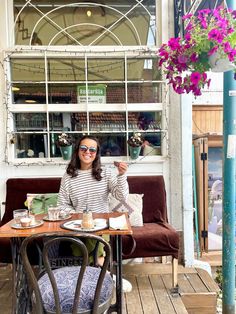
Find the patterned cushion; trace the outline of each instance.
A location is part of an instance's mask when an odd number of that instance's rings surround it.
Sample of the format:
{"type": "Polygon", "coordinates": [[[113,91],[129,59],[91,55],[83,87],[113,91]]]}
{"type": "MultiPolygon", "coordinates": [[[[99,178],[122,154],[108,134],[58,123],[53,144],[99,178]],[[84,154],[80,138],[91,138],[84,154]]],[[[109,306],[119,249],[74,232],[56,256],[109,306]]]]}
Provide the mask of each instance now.
{"type": "MultiPolygon", "coordinates": [[[[53,270],[54,275],[58,286],[61,309],[63,313],[71,313],[73,304],[75,290],[80,269],[80,266],[74,266],[70,267],[65,267],[53,270]]],[[[98,268],[87,266],[83,279],[81,291],[80,295],[79,308],[81,310],[87,310],[92,308],[97,281],[100,273],[100,268],[98,268]]],[[[41,291],[44,307],[46,311],[55,311],[55,305],[53,293],[51,285],[49,278],[47,273],[40,278],[38,282],[40,291],[41,291]]],[[[104,303],[111,297],[113,286],[113,281],[111,275],[107,273],[104,280],[101,292],[100,299],[100,304],[104,303]]]]}
{"type": "Polygon", "coordinates": [[[142,214],[143,206],[143,194],[129,194],[127,200],[125,201],[119,201],[110,194],[109,195],[109,210],[115,212],[115,211],[122,212],[128,212],[129,214],[129,218],[131,226],[143,226],[143,218],[142,214]]]}

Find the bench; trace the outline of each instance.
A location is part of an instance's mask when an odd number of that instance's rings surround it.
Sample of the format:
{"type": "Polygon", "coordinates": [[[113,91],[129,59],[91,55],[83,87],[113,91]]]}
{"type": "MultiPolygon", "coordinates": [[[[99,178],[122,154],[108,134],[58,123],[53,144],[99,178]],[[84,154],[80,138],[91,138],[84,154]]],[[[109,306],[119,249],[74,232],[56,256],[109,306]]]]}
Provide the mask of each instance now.
{"type": "MultiPolygon", "coordinates": [[[[177,288],[177,275],[179,244],[179,236],[176,230],[168,223],[166,197],[165,185],[163,176],[129,176],[128,179],[130,193],[144,194],[143,199],[143,219],[144,225],[141,227],[133,227],[133,236],[122,236],[123,252],[123,259],[164,256],[172,256],[172,286],[177,288]],[[132,246],[135,242],[136,247],[132,246]]],[[[61,178],[53,178],[9,178],[6,183],[6,197],[5,212],[0,225],[3,225],[13,218],[13,210],[21,208],[25,208],[24,204],[27,193],[55,193],[59,191],[60,183],[61,178]]],[[[0,251],[0,262],[11,262],[10,240],[1,238],[0,241],[1,250],[0,251]]]]}

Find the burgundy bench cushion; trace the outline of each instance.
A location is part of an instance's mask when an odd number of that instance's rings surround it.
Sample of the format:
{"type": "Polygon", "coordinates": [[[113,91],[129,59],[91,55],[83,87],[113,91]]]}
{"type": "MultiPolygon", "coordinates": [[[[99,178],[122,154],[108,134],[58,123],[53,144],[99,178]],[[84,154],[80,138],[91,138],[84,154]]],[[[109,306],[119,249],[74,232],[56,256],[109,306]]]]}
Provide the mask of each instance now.
{"type": "Polygon", "coordinates": [[[130,193],[144,194],[143,201],[143,219],[144,223],[157,222],[167,222],[167,217],[166,196],[165,185],[163,176],[129,176],[128,179],[130,193]]]}
{"type": "Polygon", "coordinates": [[[130,252],[133,244],[129,236],[122,236],[122,240],[123,252],[124,254],[123,259],[135,258],[142,257],[169,256],[169,255],[178,258],[179,242],[179,236],[176,230],[171,226],[167,223],[147,223],[142,227],[133,227],[133,238],[136,243],[136,247],[132,254],[127,253],[130,252]]]}

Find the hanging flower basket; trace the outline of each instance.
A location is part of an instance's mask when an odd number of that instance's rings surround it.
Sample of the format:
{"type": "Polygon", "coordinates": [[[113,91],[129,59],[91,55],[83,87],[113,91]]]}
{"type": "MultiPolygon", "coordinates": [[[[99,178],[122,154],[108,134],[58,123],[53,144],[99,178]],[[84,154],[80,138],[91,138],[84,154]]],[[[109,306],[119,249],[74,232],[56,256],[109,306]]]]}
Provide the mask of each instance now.
{"type": "Polygon", "coordinates": [[[228,58],[227,57],[223,58],[216,52],[215,53],[209,56],[209,63],[212,72],[225,72],[233,70],[235,70],[236,67],[234,63],[230,62],[228,58]]]}
{"type": "Polygon", "coordinates": [[[191,93],[195,96],[201,95],[202,88],[209,87],[211,81],[207,76],[207,72],[211,70],[216,71],[224,71],[230,69],[225,67],[225,61],[228,60],[231,68],[235,70],[236,60],[236,11],[220,7],[212,10],[208,9],[198,11],[196,15],[189,14],[183,17],[183,20],[186,25],[184,38],[170,38],[167,44],[163,44],[158,51],[158,66],[163,68],[163,72],[168,82],[177,94],[191,93]],[[216,52],[220,58],[214,56],[216,52]],[[208,59],[210,56],[210,64],[208,59]]]}

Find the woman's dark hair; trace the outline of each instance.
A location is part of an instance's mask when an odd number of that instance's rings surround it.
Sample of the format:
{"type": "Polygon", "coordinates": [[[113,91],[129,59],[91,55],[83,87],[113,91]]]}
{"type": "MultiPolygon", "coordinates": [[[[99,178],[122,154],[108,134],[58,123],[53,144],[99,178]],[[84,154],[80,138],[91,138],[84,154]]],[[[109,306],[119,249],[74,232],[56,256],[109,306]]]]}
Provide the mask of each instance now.
{"type": "Polygon", "coordinates": [[[88,135],[84,135],[83,137],[76,142],[74,150],[72,156],[71,160],[68,165],[66,172],[72,177],[76,177],[78,175],[78,171],[81,167],[81,165],[79,157],[78,158],[79,147],[81,143],[84,139],[89,139],[94,140],[97,144],[97,151],[96,156],[92,164],[92,174],[95,179],[99,181],[101,181],[102,177],[101,175],[102,169],[101,170],[100,150],[100,145],[98,140],[96,137],[88,135]]]}

